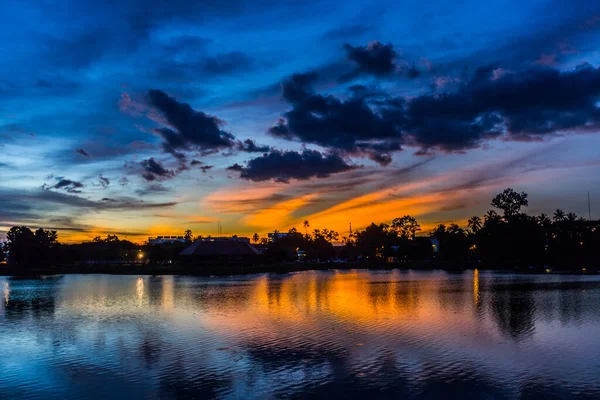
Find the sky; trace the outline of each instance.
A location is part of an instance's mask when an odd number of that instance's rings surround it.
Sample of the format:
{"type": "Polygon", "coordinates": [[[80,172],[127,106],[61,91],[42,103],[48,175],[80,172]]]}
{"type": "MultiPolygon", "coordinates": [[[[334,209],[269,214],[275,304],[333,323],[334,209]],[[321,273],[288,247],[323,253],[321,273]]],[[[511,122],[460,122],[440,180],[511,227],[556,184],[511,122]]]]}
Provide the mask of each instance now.
{"type": "Polygon", "coordinates": [[[588,0],[476,1],[251,1],[61,1],[25,1],[0,4],[0,238],[15,224],[58,230],[62,242],[78,242],[109,234],[139,242],[156,235],[181,235],[189,228],[197,235],[216,235],[219,223],[223,234],[250,235],[299,228],[308,220],[311,229],[334,229],[344,236],[357,229],[408,214],[416,217],[425,232],[439,223],[464,223],[470,216],[487,212],[492,196],[508,187],[529,193],[529,214],[552,213],[557,207],[587,217],[589,191],[593,218],[600,209],[600,2],[588,0]]]}

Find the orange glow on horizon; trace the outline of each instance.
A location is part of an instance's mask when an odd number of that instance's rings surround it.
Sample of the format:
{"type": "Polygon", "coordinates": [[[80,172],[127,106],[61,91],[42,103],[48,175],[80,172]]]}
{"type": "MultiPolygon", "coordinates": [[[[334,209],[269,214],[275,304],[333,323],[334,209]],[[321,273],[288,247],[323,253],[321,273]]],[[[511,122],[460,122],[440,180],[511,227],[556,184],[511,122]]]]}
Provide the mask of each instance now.
{"type": "Polygon", "coordinates": [[[277,227],[289,225],[293,220],[290,214],[309,203],[318,196],[314,194],[308,194],[294,199],[278,203],[248,216],[243,219],[243,222],[250,227],[256,227],[269,230],[278,229],[277,227]]]}
{"type": "MultiPolygon", "coordinates": [[[[447,224],[454,222],[464,227],[469,217],[474,214],[484,214],[483,208],[496,191],[509,184],[503,179],[486,182],[474,187],[467,185],[463,188],[453,189],[448,187],[448,182],[468,182],[473,179],[473,173],[486,165],[475,168],[441,173],[430,177],[369,191],[370,186],[352,188],[338,194],[321,185],[309,192],[311,186],[307,183],[297,184],[293,182],[289,184],[271,182],[255,183],[244,182],[236,186],[226,186],[206,194],[197,201],[190,196],[186,201],[168,209],[155,211],[146,211],[139,215],[136,211],[114,215],[105,212],[93,215],[82,221],[91,230],[59,230],[59,242],[74,243],[91,240],[96,236],[106,237],[109,233],[137,243],[143,243],[150,237],[158,235],[183,235],[186,229],[191,229],[194,235],[213,236],[217,234],[216,222],[219,221],[224,235],[252,236],[256,231],[261,237],[274,230],[285,232],[293,227],[301,231],[304,219],[309,221],[311,229],[329,229],[337,231],[341,237],[348,235],[350,222],[354,230],[363,229],[373,222],[390,224],[394,218],[409,215],[415,217],[421,226],[420,236],[426,234],[440,223],[447,224]]],[[[343,182],[339,176],[337,182],[343,182]]]]}

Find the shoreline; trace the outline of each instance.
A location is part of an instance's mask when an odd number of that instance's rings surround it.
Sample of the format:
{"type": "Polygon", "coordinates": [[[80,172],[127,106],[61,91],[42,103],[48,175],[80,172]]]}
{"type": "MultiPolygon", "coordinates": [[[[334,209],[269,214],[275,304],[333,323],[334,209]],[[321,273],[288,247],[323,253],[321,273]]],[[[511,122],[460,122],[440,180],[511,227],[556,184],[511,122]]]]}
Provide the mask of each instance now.
{"type": "Polygon", "coordinates": [[[328,270],[358,270],[381,271],[391,270],[414,271],[429,271],[440,270],[448,272],[461,272],[469,270],[493,271],[511,273],[596,275],[600,273],[600,269],[593,268],[581,269],[561,269],[537,267],[520,267],[508,268],[485,266],[472,263],[457,265],[450,265],[445,263],[425,264],[408,263],[392,264],[331,263],[318,264],[314,263],[285,263],[281,264],[243,265],[220,265],[210,264],[198,265],[176,264],[102,264],[80,265],[66,265],[28,268],[0,266],[0,276],[25,277],[80,274],[138,275],[145,275],[158,276],[162,275],[201,276],[219,276],[242,275],[266,273],[280,274],[296,272],[328,270]]]}

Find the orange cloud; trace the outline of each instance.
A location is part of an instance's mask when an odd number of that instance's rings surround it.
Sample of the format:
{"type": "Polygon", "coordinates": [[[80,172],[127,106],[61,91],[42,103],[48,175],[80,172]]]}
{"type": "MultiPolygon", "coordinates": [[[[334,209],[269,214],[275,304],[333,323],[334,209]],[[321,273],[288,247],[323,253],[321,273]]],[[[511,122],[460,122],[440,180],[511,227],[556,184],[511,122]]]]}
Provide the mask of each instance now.
{"type": "Polygon", "coordinates": [[[188,216],[187,219],[189,222],[199,224],[217,222],[219,218],[204,216],[188,216]]]}
{"type": "Polygon", "coordinates": [[[289,226],[294,219],[292,215],[294,211],[296,211],[315,200],[318,196],[315,194],[307,194],[291,200],[281,202],[249,215],[242,220],[245,224],[258,229],[265,229],[269,230],[274,229],[281,229],[281,227],[289,226]]]}
{"type": "Polygon", "coordinates": [[[259,185],[239,188],[235,187],[218,190],[206,196],[201,202],[201,206],[206,206],[215,213],[234,214],[239,214],[260,209],[264,203],[264,201],[281,190],[281,184],[276,185],[259,185]]]}

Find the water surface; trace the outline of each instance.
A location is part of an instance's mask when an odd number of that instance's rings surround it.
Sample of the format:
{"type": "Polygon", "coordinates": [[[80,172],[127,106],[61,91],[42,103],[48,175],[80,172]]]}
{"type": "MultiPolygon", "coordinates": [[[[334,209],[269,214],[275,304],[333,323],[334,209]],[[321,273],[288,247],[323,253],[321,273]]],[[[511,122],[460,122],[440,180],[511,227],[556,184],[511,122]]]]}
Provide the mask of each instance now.
{"type": "Polygon", "coordinates": [[[439,272],[412,272],[322,271],[279,275],[257,275],[223,278],[75,275],[28,280],[0,278],[0,399],[55,399],[288,398],[380,398],[569,399],[600,398],[600,276],[516,275],[471,271],[459,274],[439,272]]]}

